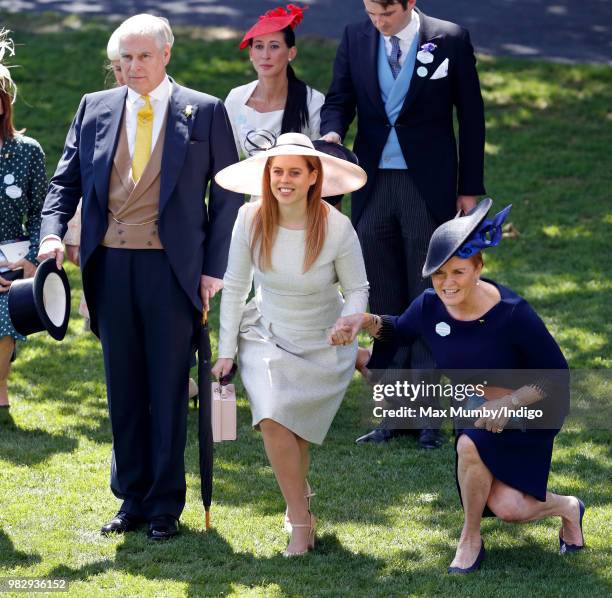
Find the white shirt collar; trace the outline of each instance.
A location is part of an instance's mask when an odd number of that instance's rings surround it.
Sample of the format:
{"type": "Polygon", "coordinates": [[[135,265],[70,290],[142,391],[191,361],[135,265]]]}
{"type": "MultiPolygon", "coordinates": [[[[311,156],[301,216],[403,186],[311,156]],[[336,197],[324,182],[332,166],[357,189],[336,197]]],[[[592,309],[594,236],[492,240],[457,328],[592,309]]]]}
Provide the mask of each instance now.
{"type": "MultiPolygon", "coordinates": [[[[415,35],[417,35],[420,29],[420,21],[419,16],[416,10],[413,10],[412,13],[411,20],[406,27],[396,34],[395,36],[404,41],[412,41],[415,35]]],[[[390,42],[391,36],[383,36],[386,41],[390,42]]]]}
{"type": "MultiPolygon", "coordinates": [[[[148,94],[152,101],[167,102],[171,92],[171,83],[168,77],[166,76],[157,87],[148,94]]],[[[139,100],[142,95],[129,87],[128,88],[127,101],[131,104],[133,104],[139,100]]]]}

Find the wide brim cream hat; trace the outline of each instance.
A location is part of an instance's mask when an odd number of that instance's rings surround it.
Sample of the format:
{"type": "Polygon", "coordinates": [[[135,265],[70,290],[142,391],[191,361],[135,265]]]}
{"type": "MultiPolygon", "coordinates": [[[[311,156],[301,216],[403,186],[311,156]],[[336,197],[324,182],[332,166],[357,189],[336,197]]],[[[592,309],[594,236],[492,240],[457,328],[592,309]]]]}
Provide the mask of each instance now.
{"type": "Polygon", "coordinates": [[[322,197],[331,197],[353,192],[364,186],[367,180],[366,172],[360,167],[350,162],[330,155],[315,149],[311,140],[306,135],[298,133],[285,133],[278,137],[275,144],[268,149],[264,150],[249,158],[220,170],[215,177],[216,183],[228,190],[243,194],[258,196],[262,195],[262,183],[267,160],[275,156],[297,155],[308,156],[314,156],[320,159],[323,169],[323,176],[322,197]]]}

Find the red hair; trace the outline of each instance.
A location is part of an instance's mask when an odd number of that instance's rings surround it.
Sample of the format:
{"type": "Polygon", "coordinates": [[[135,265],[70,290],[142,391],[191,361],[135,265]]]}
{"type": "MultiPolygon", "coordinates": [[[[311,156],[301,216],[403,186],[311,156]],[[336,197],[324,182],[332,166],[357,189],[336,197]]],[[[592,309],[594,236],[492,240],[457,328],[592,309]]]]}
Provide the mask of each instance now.
{"type": "Polygon", "coordinates": [[[16,130],[13,123],[13,97],[11,94],[0,87],[0,100],[3,109],[3,113],[0,117],[0,139],[7,140],[14,138],[16,135],[20,135],[24,133],[26,129],[16,130]]]}
{"type": "Polygon", "coordinates": [[[476,267],[481,266],[479,267],[484,267],[484,261],[483,256],[481,251],[478,251],[478,252],[474,254],[469,258],[473,265],[476,267]]]}
{"type": "MultiPolygon", "coordinates": [[[[279,212],[278,203],[271,190],[270,177],[270,171],[271,159],[269,158],[265,166],[262,184],[262,195],[261,204],[254,217],[251,227],[251,251],[253,256],[257,252],[257,262],[261,270],[271,269],[272,265],[271,260],[272,249],[278,232],[279,220],[279,212]]],[[[307,197],[307,220],[303,272],[307,272],[319,255],[325,240],[328,208],[321,198],[323,179],[323,171],[320,159],[315,156],[301,156],[305,161],[310,172],[317,171],[318,175],[315,183],[310,186],[307,197]]]]}

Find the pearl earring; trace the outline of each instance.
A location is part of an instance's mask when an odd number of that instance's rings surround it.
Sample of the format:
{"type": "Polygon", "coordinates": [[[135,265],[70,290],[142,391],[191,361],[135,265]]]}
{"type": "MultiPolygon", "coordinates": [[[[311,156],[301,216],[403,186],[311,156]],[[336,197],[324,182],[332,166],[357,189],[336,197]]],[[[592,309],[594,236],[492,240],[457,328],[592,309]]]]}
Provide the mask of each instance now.
{"type": "Polygon", "coordinates": [[[480,280],[477,280],[476,282],[476,286],[480,286],[480,280]]]}

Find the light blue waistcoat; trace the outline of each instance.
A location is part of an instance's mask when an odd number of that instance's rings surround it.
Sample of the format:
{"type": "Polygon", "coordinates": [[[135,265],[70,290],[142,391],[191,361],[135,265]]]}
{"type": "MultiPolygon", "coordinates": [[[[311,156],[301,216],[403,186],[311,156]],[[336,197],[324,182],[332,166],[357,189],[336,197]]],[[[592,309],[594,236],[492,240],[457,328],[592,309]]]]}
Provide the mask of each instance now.
{"type": "MultiPolygon", "coordinates": [[[[389,121],[394,125],[400,113],[410,87],[413,70],[415,65],[419,35],[417,34],[414,39],[398,77],[394,80],[391,68],[389,64],[385,46],[384,37],[380,35],[378,55],[378,76],[381,95],[389,121]]],[[[378,168],[385,169],[408,169],[403,155],[395,128],[392,128],[382,154],[378,168]]]]}

